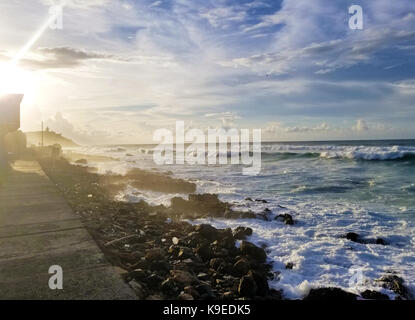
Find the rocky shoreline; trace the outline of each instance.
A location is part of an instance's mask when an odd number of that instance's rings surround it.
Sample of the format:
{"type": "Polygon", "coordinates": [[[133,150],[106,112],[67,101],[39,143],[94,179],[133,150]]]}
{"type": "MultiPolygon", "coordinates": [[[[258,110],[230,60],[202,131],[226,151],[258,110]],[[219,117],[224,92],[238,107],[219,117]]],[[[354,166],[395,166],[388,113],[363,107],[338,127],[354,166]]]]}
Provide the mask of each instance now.
{"type": "MultiPolygon", "coordinates": [[[[233,229],[217,229],[208,224],[194,225],[182,220],[212,217],[231,218],[257,218],[268,219],[267,214],[259,216],[251,212],[242,212],[234,211],[229,204],[220,201],[216,195],[197,195],[193,184],[187,181],[173,178],[167,175],[139,170],[134,170],[126,175],[101,175],[93,172],[84,165],[72,165],[66,160],[41,159],[40,163],[47,174],[63,194],[74,211],[81,219],[107,258],[117,269],[125,281],[129,284],[136,294],[138,299],[159,300],[167,299],[172,300],[232,300],[237,299],[278,300],[283,299],[283,292],[269,288],[268,280],[279,275],[272,273],[272,264],[268,263],[265,248],[260,248],[246,240],[252,233],[252,229],[243,227],[233,229]],[[158,191],[189,193],[189,200],[173,198],[171,207],[151,206],[144,202],[132,203],[114,201],[114,195],[125,187],[127,183],[158,191]]],[[[330,300],[389,299],[385,294],[373,291],[365,291],[360,297],[337,288],[320,288],[311,290],[305,300],[330,300]]],[[[404,281],[396,275],[387,275],[380,280],[384,287],[395,292],[402,299],[410,298],[410,294],[404,285],[404,281]]],[[[290,225],[296,223],[288,213],[274,217],[290,225]]]]}

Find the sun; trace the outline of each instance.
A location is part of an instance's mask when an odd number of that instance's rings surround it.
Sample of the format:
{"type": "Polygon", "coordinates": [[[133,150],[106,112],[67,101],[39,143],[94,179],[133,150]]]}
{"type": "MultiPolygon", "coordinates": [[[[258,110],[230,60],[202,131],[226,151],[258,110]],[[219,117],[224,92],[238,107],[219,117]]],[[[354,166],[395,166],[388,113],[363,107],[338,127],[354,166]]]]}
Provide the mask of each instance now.
{"type": "Polygon", "coordinates": [[[0,94],[13,93],[19,93],[24,94],[30,90],[32,86],[32,80],[33,76],[32,76],[31,72],[26,71],[10,63],[5,64],[0,64],[0,94]]]}

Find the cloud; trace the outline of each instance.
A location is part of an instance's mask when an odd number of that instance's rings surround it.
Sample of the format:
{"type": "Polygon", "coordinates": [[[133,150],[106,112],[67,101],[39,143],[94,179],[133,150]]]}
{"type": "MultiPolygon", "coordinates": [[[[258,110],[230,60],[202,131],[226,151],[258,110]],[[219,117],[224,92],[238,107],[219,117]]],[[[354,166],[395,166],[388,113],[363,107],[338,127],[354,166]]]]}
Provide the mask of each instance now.
{"type": "Polygon", "coordinates": [[[23,59],[21,63],[25,67],[37,69],[71,68],[76,67],[89,60],[99,60],[125,62],[127,61],[111,54],[101,53],[89,51],[68,47],[55,47],[53,48],[38,48],[37,52],[41,56],[36,59],[23,59]]]}
{"type": "Polygon", "coordinates": [[[365,120],[361,119],[358,119],[355,126],[353,126],[353,130],[360,132],[364,131],[368,131],[369,129],[369,128],[365,120]]]}

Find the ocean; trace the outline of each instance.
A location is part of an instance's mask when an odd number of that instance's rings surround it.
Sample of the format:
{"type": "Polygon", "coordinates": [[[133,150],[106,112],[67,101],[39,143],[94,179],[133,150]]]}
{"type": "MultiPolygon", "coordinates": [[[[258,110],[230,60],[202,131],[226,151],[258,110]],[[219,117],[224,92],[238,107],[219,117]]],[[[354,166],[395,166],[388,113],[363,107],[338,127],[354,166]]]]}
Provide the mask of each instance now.
{"type": "MultiPolygon", "coordinates": [[[[171,172],[174,176],[193,181],[197,184],[197,193],[217,193],[221,200],[230,202],[237,210],[250,210],[261,213],[268,209],[270,221],[260,219],[240,220],[209,219],[195,221],[191,223],[209,223],[219,228],[243,226],[250,226],[254,231],[249,241],[266,247],[269,259],[273,262],[274,278],[269,283],[272,288],[282,289],[285,297],[294,299],[303,297],[310,288],[334,286],[356,293],[369,289],[381,291],[392,296],[391,292],[379,287],[375,280],[390,272],[402,277],[411,291],[415,292],[415,140],[386,140],[382,141],[345,141],[270,143],[262,143],[262,172],[256,176],[244,176],[240,165],[180,165],[158,166],[154,164],[151,151],[153,146],[133,145],[81,147],[76,152],[114,157],[114,161],[89,164],[103,173],[123,173],[134,167],[171,172]],[[388,245],[352,242],[343,237],[348,232],[358,233],[363,239],[373,240],[383,238],[388,245]],[[291,214],[297,224],[290,226],[273,219],[277,214],[291,214]],[[285,269],[288,263],[293,263],[293,269],[285,269]],[[266,200],[258,202],[246,198],[266,200]]],[[[129,187],[116,197],[122,201],[139,201],[143,199],[151,204],[163,204],[168,206],[172,197],[187,195],[150,192],[129,187]]]]}

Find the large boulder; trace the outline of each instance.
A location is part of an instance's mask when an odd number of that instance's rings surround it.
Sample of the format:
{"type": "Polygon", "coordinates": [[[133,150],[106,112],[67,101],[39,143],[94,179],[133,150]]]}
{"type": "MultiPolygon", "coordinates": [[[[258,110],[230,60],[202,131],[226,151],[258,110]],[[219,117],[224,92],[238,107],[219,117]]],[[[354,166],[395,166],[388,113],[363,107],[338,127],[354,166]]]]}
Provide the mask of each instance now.
{"type": "Polygon", "coordinates": [[[253,274],[249,275],[246,275],[241,278],[239,284],[238,288],[238,292],[241,297],[249,297],[251,298],[257,295],[257,285],[252,275],[253,274]]]}
{"type": "Polygon", "coordinates": [[[265,250],[259,247],[258,247],[251,243],[246,241],[242,241],[240,248],[241,254],[245,255],[259,263],[264,263],[266,260],[267,256],[265,250]]]}

